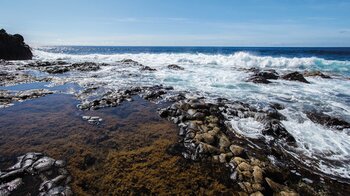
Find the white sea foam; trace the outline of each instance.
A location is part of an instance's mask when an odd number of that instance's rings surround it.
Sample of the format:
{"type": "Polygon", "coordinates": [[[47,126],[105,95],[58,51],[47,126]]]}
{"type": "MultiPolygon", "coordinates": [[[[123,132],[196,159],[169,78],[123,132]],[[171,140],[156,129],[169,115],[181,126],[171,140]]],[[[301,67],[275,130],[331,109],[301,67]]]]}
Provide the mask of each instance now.
{"type": "MultiPolygon", "coordinates": [[[[137,67],[107,66],[96,72],[86,73],[70,73],[65,80],[76,82],[83,86],[92,83],[104,83],[106,87],[115,89],[135,85],[145,85],[162,84],[172,86],[177,90],[185,90],[203,95],[210,98],[224,97],[233,100],[240,100],[252,103],[263,102],[279,102],[287,107],[281,112],[288,118],[283,123],[287,129],[297,140],[296,156],[301,155],[309,158],[316,163],[321,171],[329,174],[336,175],[346,178],[350,178],[350,140],[349,131],[337,131],[315,124],[308,119],[302,111],[309,109],[316,109],[325,111],[329,114],[339,116],[350,122],[350,80],[336,76],[342,74],[349,78],[350,68],[350,62],[344,61],[327,60],[315,57],[307,58],[295,58],[258,56],[245,52],[237,52],[231,55],[211,54],[165,53],[155,54],[149,53],[104,55],[100,54],[78,55],[50,53],[38,50],[34,50],[36,60],[67,60],[73,62],[90,61],[97,62],[114,63],[123,59],[132,59],[150,67],[156,68],[157,72],[140,72],[137,67]],[[335,79],[307,78],[312,84],[279,80],[267,85],[248,83],[244,81],[249,77],[250,73],[240,70],[240,68],[253,68],[273,68],[282,73],[290,71],[300,71],[314,69],[323,71],[333,75],[335,79]],[[184,71],[169,70],[166,65],[177,64],[185,68],[184,71]],[[329,162],[335,160],[339,163],[335,166],[329,162]]],[[[232,121],[232,125],[245,136],[256,138],[261,134],[259,130],[260,124],[250,119],[242,121],[232,121]]],[[[56,77],[54,81],[62,80],[56,77]]]]}
{"type": "Polygon", "coordinates": [[[57,59],[77,61],[87,60],[105,62],[113,62],[124,59],[130,58],[132,59],[148,65],[161,66],[171,63],[176,63],[184,65],[201,65],[216,66],[218,65],[239,68],[249,68],[253,67],[286,69],[290,68],[297,69],[316,68],[320,68],[331,71],[331,69],[348,72],[350,71],[350,62],[346,61],[327,60],[320,58],[313,57],[303,58],[272,57],[270,56],[259,56],[253,55],[247,52],[237,52],[231,55],[215,54],[205,54],[197,53],[199,54],[183,53],[161,53],[157,54],[151,53],[142,53],[134,54],[130,53],[120,54],[113,54],[109,55],[101,54],[76,55],[59,53],[51,53],[40,50],[35,50],[34,52],[36,59],[47,60],[57,59]]]}

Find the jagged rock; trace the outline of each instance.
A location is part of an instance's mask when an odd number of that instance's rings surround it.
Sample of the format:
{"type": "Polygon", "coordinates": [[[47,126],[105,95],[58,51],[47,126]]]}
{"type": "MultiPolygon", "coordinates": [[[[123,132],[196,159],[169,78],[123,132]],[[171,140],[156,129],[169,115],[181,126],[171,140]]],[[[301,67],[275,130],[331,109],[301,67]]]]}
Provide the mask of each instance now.
{"type": "Polygon", "coordinates": [[[312,121],[319,124],[333,128],[340,130],[347,129],[345,128],[350,128],[350,123],[346,121],[339,118],[333,117],[330,116],[321,112],[311,111],[310,112],[306,112],[307,117],[312,121]]]}
{"type": "Polygon", "coordinates": [[[293,145],[296,141],[294,137],[288,132],[282,124],[282,123],[277,120],[273,119],[275,120],[270,120],[265,122],[264,128],[262,131],[263,134],[274,136],[276,138],[281,139],[285,139],[288,143],[293,145]]]}
{"type": "Polygon", "coordinates": [[[283,78],[281,79],[293,81],[297,81],[305,83],[311,83],[309,82],[305,79],[301,73],[297,72],[293,72],[288,74],[287,74],[281,77],[283,78]]]}
{"type": "Polygon", "coordinates": [[[24,37],[18,34],[13,35],[7,34],[7,33],[4,29],[0,29],[0,59],[11,60],[27,60],[32,59],[33,55],[29,46],[28,45],[24,43],[24,37]]]}

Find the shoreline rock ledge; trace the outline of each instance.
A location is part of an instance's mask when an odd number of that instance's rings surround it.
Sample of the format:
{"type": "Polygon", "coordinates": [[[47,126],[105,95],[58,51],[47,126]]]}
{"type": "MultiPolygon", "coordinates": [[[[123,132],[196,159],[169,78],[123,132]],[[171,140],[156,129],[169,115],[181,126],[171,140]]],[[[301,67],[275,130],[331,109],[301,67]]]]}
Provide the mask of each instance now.
{"type": "Polygon", "coordinates": [[[25,44],[23,36],[16,34],[12,35],[7,33],[4,29],[0,29],[0,59],[9,60],[28,60],[32,59],[33,55],[30,48],[27,44],[25,44]]]}

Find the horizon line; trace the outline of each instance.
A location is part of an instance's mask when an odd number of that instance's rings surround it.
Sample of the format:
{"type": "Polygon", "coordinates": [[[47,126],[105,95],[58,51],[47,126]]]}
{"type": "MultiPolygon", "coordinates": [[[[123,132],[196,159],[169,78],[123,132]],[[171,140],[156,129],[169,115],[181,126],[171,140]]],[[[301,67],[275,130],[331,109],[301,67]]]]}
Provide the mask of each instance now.
{"type": "Polygon", "coordinates": [[[194,47],[203,48],[207,47],[224,48],[350,48],[350,46],[231,46],[211,45],[206,46],[202,45],[180,45],[176,46],[168,45],[74,45],[58,45],[54,44],[56,45],[39,45],[35,47],[194,47]]]}

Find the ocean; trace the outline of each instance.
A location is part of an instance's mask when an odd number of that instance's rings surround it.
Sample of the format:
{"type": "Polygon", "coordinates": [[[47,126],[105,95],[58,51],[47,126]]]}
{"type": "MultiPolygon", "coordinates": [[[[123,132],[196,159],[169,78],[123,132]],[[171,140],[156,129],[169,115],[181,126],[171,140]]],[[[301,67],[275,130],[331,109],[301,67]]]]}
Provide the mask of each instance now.
{"type": "MultiPolygon", "coordinates": [[[[94,62],[111,64],[95,72],[74,72],[53,77],[55,82],[73,82],[85,87],[95,84],[103,84],[106,89],[116,90],[136,86],[145,86],[161,84],[167,86],[172,86],[176,90],[185,91],[194,96],[202,96],[210,100],[224,98],[234,101],[244,101],[262,108],[265,103],[278,103],[286,107],[280,111],[287,119],[281,122],[297,141],[297,146],[293,149],[289,149],[289,153],[294,157],[305,160],[305,164],[316,165],[321,172],[349,179],[350,175],[350,129],[337,130],[312,122],[305,113],[309,111],[318,111],[350,122],[350,48],[311,48],[271,47],[115,47],[83,46],[59,46],[57,47],[40,47],[34,49],[34,59],[45,61],[60,60],[72,62],[94,62]],[[246,70],[251,68],[266,69],[274,69],[281,75],[296,71],[302,73],[306,71],[320,71],[325,74],[331,76],[331,79],[316,77],[306,77],[310,84],[293,81],[281,80],[275,80],[269,84],[257,84],[246,81],[252,73],[246,70]],[[151,68],[156,68],[156,72],[140,72],[138,68],[113,65],[124,59],[131,59],[151,68]],[[166,65],[175,64],[181,66],[185,70],[170,70],[166,65]]],[[[264,137],[261,132],[261,124],[249,118],[243,119],[231,119],[230,124],[242,135],[251,139],[264,137]]]]}

